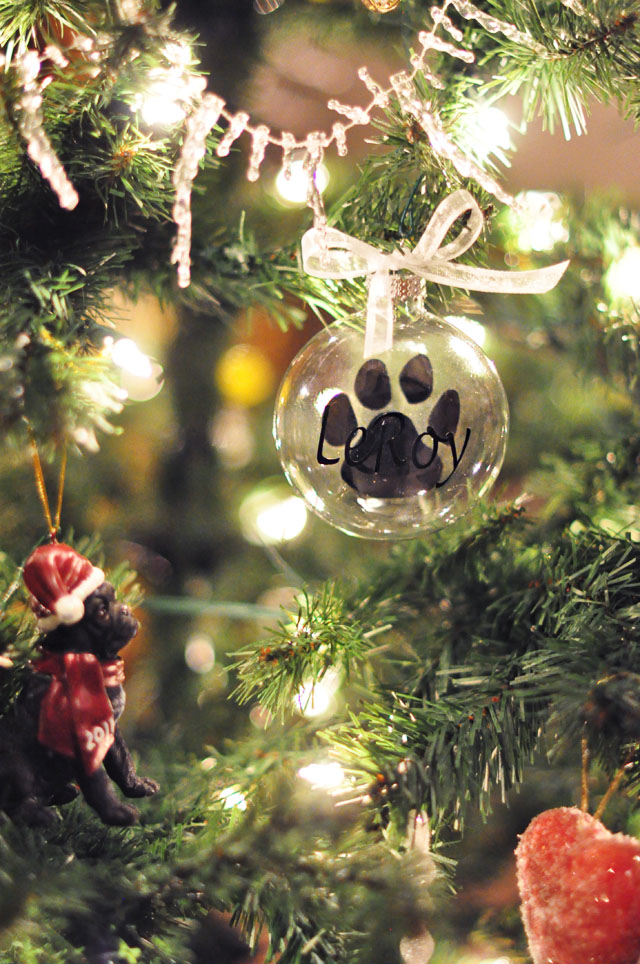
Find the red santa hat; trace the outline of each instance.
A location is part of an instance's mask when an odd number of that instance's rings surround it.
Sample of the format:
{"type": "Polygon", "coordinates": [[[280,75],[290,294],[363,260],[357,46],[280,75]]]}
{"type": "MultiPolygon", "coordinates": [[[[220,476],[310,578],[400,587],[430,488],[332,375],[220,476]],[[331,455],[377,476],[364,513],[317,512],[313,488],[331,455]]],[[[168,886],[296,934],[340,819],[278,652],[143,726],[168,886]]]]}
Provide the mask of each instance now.
{"type": "Polygon", "coordinates": [[[38,627],[44,632],[49,632],[61,624],[71,625],[80,621],[84,614],[84,600],[105,581],[104,572],[70,546],[58,542],[37,547],[24,564],[23,576],[26,585],[32,595],[32,606],[38,617],[38,627]]]}

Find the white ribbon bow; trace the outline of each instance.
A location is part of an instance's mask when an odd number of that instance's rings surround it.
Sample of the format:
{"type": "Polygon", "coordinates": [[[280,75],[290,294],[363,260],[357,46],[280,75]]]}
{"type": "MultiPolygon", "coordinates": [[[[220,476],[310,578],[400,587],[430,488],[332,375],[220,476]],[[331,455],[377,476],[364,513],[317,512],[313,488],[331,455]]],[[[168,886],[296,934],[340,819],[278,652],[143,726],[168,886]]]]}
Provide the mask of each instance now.
{"type": "Polygon", "coordinates": [[[385,253],[368,244],[330,227],[312,228],[305,233],[301,242],[303,267],[307,273],[316,277],[334,279],[348,279],[371,274],[368,298],[364,358],[379,354],[393,346],[393,305],[391,271],[406,270],[426,280],[477,291],[509,293],[546,293],[557,284],[570,262],[566,261],[540,269],[513,272],[478,268],[457,263],[452,260],[467,251],[479,237],[484,221],[483,214],[473,196],[467,190],[457,190],[438,205],[417,245],[412,251],[385,253]],[[467,211],[470,217],[455,239],[446,245],[441,244],[455,221],[467,211]]]}

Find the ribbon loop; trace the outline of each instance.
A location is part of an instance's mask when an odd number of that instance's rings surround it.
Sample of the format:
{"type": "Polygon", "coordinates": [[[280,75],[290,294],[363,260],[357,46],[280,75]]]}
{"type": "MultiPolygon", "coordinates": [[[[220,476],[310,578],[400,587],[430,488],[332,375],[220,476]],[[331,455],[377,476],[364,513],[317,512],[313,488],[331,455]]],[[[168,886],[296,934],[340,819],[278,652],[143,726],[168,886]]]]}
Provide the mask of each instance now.
{"type": "Polygon", "coordinates": [[[375,345],[373,353],[391,348],[393,311],[389,272],[405,270],[429,281],[477,291],[503,293],[544,293],[555,287],[570,262],[566,261],[540,269],[521,271],[492,270],[459,264],[453,260],[471,247],[480,235],[484,222],[482,211],[473,196],[467,190],[458,190],[443,200],[435,210],[422,236],[413,251],[387,253],[335,229],[325,226],[308,230],[301,241],[303,267],[308,274],[320,278],[345,280],[373,274],[369,293],[365,339],[365,353],[375,345]],[[470,216],[453,241],[443,246],[444,238],[458,219],[466,213],[470,216]]]}
{"type": "Polygon", "coordinates": [[[475,242],[481,233],[484,222],[482,213],[476,201],[468,191],[460,190],[446,198],[438,205],[429,222],[426,229],[411,255],[412,260],[424,262],[432,258],[442,261],[449,261],[466,252],[475,242]],[[457,237],[449,244],[441,246],[446,235],[455,222],[467,212],[469,213],[467,224],[462,227],[457,237]]]}

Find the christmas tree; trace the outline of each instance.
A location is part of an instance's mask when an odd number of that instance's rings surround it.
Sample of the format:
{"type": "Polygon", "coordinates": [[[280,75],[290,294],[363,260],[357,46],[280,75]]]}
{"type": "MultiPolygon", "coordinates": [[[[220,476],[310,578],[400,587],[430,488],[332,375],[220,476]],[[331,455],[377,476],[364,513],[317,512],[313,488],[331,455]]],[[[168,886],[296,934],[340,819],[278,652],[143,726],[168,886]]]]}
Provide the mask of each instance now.
{"type": "Polygon", "coordinates": [[[640,428],[637,415],[639,222],[624,193],[526,191],[507,167],[527,124],[577,137],[601,104],[634,121],[640,110],[640,30],[637,6],[614,0],[447,0],[436,7],[418,0],[178,0],[8,0],[0,4],[2,48],[2,250],[0,656],[0,960],[4,964],[245,961],[471,964],[504,962],[638,964],[640,828],[639,478],[640,428]],[[113,650],[102,650],[89,620],[130,620],[113,650]],[[35,679],[45,716],[33,717],[33,750],[24,750],[35,679]],[[47,796],[42,770],[59,762],[70,771],[47,796]],[[120,723],[121,659],[125,641],[128,705],[120,723]],[[133,810],[108,779],[139,801],[133,810]],[[94,687],[89,710],[74,699],[94,687]]]}

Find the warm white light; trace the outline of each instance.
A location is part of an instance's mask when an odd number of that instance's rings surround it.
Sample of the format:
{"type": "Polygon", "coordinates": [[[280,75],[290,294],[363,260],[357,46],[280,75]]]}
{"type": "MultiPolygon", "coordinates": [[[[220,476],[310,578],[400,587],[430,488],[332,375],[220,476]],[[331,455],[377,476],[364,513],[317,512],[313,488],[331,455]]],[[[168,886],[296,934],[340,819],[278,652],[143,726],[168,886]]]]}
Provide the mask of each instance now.
{"type": "Polygon", "coordinates": [[[478,160],[485,161],[491,153],[500,157],[502,153],[512,148],[509,132],[510,122],[506,114],[495,106],[478,104],[464,115],[460,122],[457,133],[457,139],[463,145],[468,146],[478,160]]]}
{"type": "Polygon", "coordinates": [[[628,248],[610,267],[605,278],[607,288],[615,299],[621,300],[626,298],[640,301],[640,247],[633,246],[628,248]]]}
{"type": "Polygon", "coordinates": [[[471,338],[478,346],[483,347],[486,340],[487,333],[485,327],[480,323],[462,316],[448,315],[445,320],[452,324],[471,338]]]}
{"type": "Polygon", "coordinates": [[[166,47],[167,56],[177,65],[167,69],[159,68],[149,72],[149,82],[145,90],[139,93],[133,104],[132,109],[139,112],[145,124],[149,126],[167,127],[180,123],[185,117],[193,100],[201,94],[206,86],[206,79],[186,72],[184,66],[188,58],[188,51],[184,52],[179,45],[171,44],[166,47]]]}
{"type": "Polygon", "coordinates": [[[319,717],[329,714],[335,706],[335,698],[341,684],[341,677],[337,670],[329,669],[322,678],[314,684],[310,681],[303,682],[294,700],[294,705],[297,711],[302,715],[309,718],[319,717]]]}
{"type": "Polygon", "coordinates": [[[251,460],[254,450],[254,440],[249,419],[244,409],[230,407],[220,409],[216,414],[212,422],[210,436],[212,443],[218,451],[221,460],[226,467],[236,469],[244,467],[251,460]]]}
{"type": "Polygon", "coordinates": [[[219,792],[220,799],[224,800],[224,809],[237,809],[244,812],[247,808],[246,798],[243,793],[236,787],[229,787],[219,792]]]}
{"type": "Polygon", "coordinates": [[[178,98],[181,88],[170,80],[155,82],[146,93],[140,107],[140,112],[145,123],[149,126],[168,126],[175,125],[182,121],[186,115],[184,107],[178,98]]]}
{"type": "Polygon", "coordinates": [[[537,191],[526,191],[519,194],[516,199],[523,212],[513,216],[517,219],[517,246],[524,251],[549,251],[558,243],[566,243],[569,239],[569,232],[563,217],[563,208],[561,198],[556,193],[537,191]]]}
{"type": "Polygon", "coordinates": [[[248,495],[241,505],[239,512],[241,528],[244,536],[250,543],[257,545],[275,545],[290,541],[299,536],[305,527],[308,516],[304,503],[301,499],[291,494],[287,486],[279,486],[266,489],[261,489],[248,495]]]}
{"type": "MultiPolygon", "coordinates": [[[[291,164],[289,171],[289,176],[286,176],[284,168],[280,170],[275,183],[277,191],[283,199],[293,204],[305,204],[307,199],[309,180],[309,174],[304,168],[304,159],[296,159],[291,164]]],[[[315,173],[315,183],[320,194],[325,190],[329,182],[329,172],[324,164],[320,164],[315,173]]]]}
{"type": "Polygon", "coordinates": [[[194,634],[188,641],[185,647],[185,661],[190,670],[199,674],[204,674],[209,672],[213,667],[215,663],[215,650],[209,637],[203,634],[194,634]]]}
{"type": "Polygon", "coordinates": [[[321,789],[330,790],[335,789],[343,785],[345,781],[345,774],[343,768],[336,762],[327,761],[322,763],[315,763],[301,768],[298,772],[298,776],[310,784],[312,789],[321,789]]]}
{"type": "Polygon", "coordinates": [[[104,351],[111,359],[114,364],[122,370],[121,382],[127,398],[133,401],[147,401],[154,397],[161,390],[163,383],[163,367],[158,363],[153,361],[139,349],[133,340],[124,338],[114,342],[112,338],[108,337],[104,339],[104,351]]]}
{"type": "MultiPolygon", "coordinates": [[[[127,372],[135,376],[145,378],[150,377],[152,372],[151,360],[138,347],[133,340],[124,337],[111,345],[110,352],[110,356],[113,363],[127,372]]],[[[105,347],[110,347],[107,341],[105,347]]]]}

